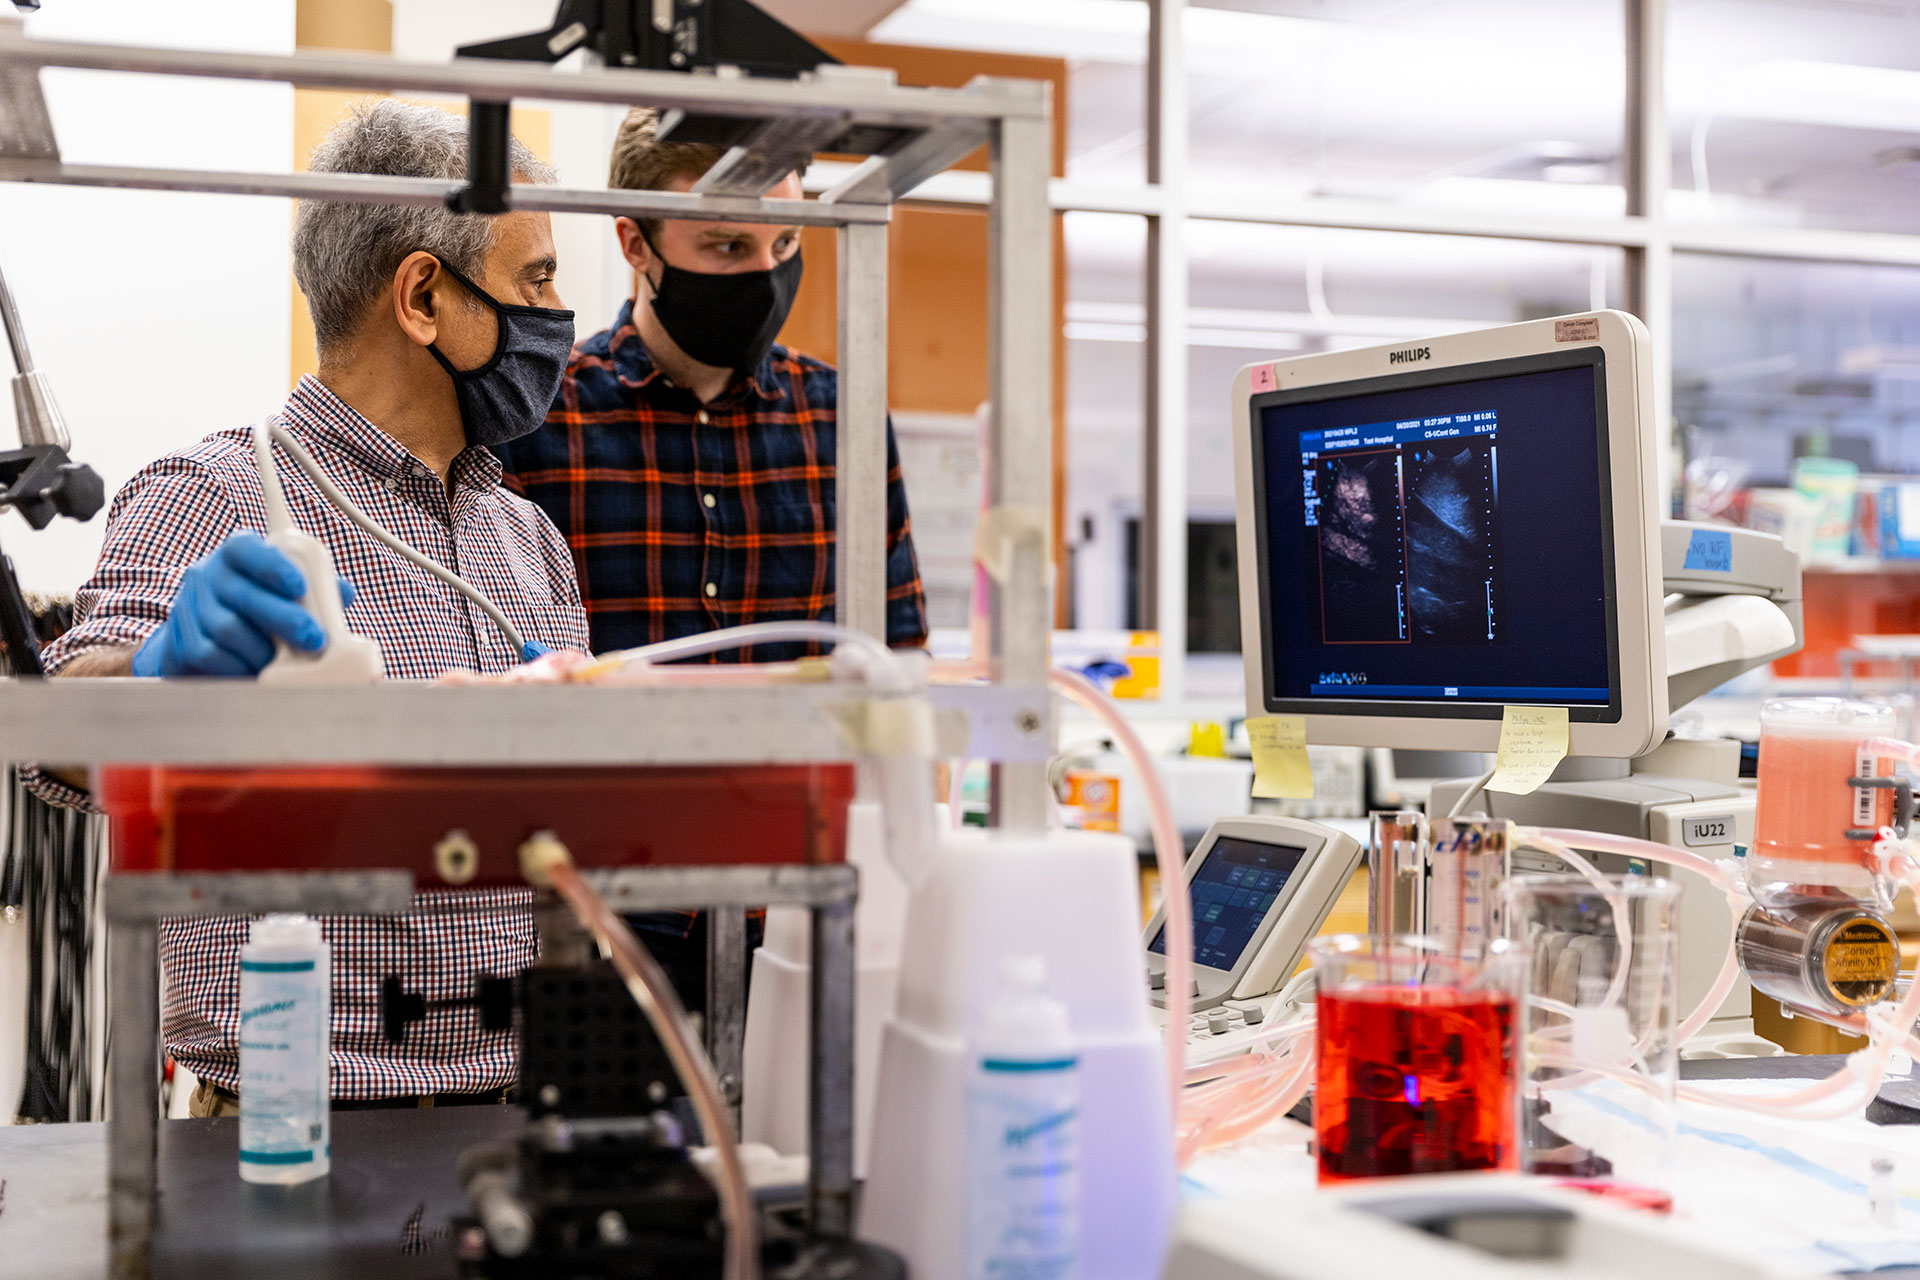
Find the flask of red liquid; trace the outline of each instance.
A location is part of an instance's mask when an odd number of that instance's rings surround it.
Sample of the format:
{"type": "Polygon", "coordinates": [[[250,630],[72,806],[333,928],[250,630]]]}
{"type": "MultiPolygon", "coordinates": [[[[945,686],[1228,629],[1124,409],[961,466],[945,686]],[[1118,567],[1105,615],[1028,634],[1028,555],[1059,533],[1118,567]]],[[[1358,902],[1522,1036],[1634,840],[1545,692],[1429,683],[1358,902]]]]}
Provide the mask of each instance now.
{"type": "Polygon", "coordinates": [[[1519,1168],[1519,1037],[1526,976],[1525,948],[1500,938],[1481,944],[1409,935],[1347,935],[1318,940],[1310,947],[1320,991],[1317,1000],[1315,1126],[1321,1183],[1377,1176],[1519,1168]]]}

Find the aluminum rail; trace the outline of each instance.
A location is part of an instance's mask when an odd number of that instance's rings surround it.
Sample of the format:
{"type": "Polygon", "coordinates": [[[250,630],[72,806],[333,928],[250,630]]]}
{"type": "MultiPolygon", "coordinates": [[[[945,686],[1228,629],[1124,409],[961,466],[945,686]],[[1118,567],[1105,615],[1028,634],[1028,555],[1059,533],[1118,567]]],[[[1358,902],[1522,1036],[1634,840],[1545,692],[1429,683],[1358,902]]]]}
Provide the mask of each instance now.
{"type": "MultiPolygon", "coordinates": [[[[397,205],[443,206],[449,195],[465,185],[434,179],[330,173],[266,173],[85,165],[29,160],[0,159],[0,181],[78,186],[255,195],[397,205]]],[[[515,183],[506,194],[509,209],[638,217],[699,218],[821,226],[885,223],[891,218],[888,205],[701,195],[673,192],[569,189],[515,183]]]]}
{"type": "MultiPolygon", "coordinates": [[[[252,681],[93,679],[41,681],[0,679],[0,760],[81,765],[124,763],[238,765],[353,762],[398,766],[571,766],[703,763],[804,763],[863,759],[858,738],[845,731],[846,713],[875,697],[862,687],[833,684],[729,687],[463,686],[401,680],[348,689],[270,687],[252,681]]],[[[936,749],[943,753],[1045,764],[1050,742],[1049,699],[1042,684],[934,686],[926,692],[936,711],[936,749]]]]}
{"type": "Polygon", "coordinates": [[[828,67],[794,80],[609,68],[557,71],[542,65],[460,58],[448,63],[419,63],[380,56],[337,53],[256,54],[51,41],[0,36],[0,66],[32,66],[289,83],[310,88],[450,94],[490,101],[530,100],[649,106],[708,114],[750,117],[846,112],[853,122],[933,129],[947,119],[1047,119],[1048,105],[1030,94],[984,89],[904,88],[869,70],[828,67]]]}
{"type": "MultiPolygon", "coordinates": [[[[432,179],[346,174],[289,173],[285,174],[62,164],[42,161],[0,159],[0,181],[80,186],[272,196],[363,203],[440,206],[465,184],[432,179]]],[[[638,217],[687,218],[825,226],[886,223],[891,216],[888,205],[703,195],[672,192],[574,189],[515,184],[505,193],[509,209],[638,217]]]]}

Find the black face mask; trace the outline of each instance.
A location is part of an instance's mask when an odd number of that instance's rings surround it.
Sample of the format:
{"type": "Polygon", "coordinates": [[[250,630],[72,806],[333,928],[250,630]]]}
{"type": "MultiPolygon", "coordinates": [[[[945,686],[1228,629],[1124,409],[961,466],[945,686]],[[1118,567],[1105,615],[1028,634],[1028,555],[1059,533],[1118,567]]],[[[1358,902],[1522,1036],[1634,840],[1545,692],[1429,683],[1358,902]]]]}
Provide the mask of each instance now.
{"type": "Polygon", "coordinates": [[[723,274],[688,271],[668,263],[648,236],[647,244],[662,267],[660,282],[653,286],[652,308],[664,331],[687,356],[705,365],[751,374],[766,356],[788,316],[802,277],[802,259],[798,252],[771,270],[723,274]]]}
{"type": "Polygon", "coordinates": [[[469,446],[494,446],[529,434],[543,425],[564,377],[574,338],[574,311],[499,303],[456,269],[442,261],[442,268],[497,314],[498,338],[492,358],[473,370],[458,370],[433,343],[427,347],[453,380],[469,446]]]}

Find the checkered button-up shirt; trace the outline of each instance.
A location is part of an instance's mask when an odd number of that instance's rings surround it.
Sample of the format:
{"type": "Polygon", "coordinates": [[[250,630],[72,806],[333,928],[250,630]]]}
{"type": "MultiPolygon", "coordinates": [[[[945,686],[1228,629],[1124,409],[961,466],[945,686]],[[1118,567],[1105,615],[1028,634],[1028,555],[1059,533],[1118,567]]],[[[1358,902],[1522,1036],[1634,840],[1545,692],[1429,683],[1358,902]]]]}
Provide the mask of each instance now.
{"type": "MultiPolygon", "coordinates": [[[[390,973],[430,1001],[471,996],[475,974],[508,975],[534,961],[535,941],[528,890],[421,892],[410,914],[393,919],[323,918],[323,934],[333,947],[332,1082],[334,1097],[355,1099],[495,1089],[513,1082],[516,1066],[510,1033],[483,1034],[471,1009],[431,1013],[398,1048],[384,1043],[379,1004],[380,983],[390,973]]],[[[304,377],[276,418],[302,442],[346,495],[390,533],[467,579],[499,607],[528,638],[555,648],[585,649],[586,624],[567,546],[537,507],[499,486],[500,464],[486,449],[468,448],[452,463],[450,492],[436,474],[311,377],[304,377]]],[[[77,624],[44,655],[53,673],[92,648],[139,645],[166,619],[184,571],[239,528],[265,533],[266,519],[248,430],[219,432],[140,471],[113,500],[100,564],[76,597],[77,624]]],[[[502,673],[521,659],[477,606],[355,527],[282,452],[279,473],[295,523],[328,544],[339,572],[358,589],[346,623],[379,643],[390,679],[431,679],[455,668],[502,673]]],[[[249,927],[245,919],[168,920],[160,931],[168,991],[163,1028],[171,1054],[198,1076],[232,1090],[238,1087],[238,953],[249,927]]],[[[43,778],[36,789],[56,800],[84,799],[43,778]]]]}
{"type": "MultiPolygon", "coordinates": [[[[603,653],[754,622],[833,619],[835,587],[835,488],[837,377],[834,368],[776,345],[755,371],[706,405],[659,371],[635,329],[629,300],[611,327],[576,346],[558,401],[542,429],[501,448],[507,482],[544,507],[569,542],[589,614],[594,651],[603,653]]],[[[888,426],[887,638],[892,645],[919,645],[928,631],[897,446],[888,426]]],[[[814,645],[763,645],[713,657],[714,661],[779,661],[818,651],[814,645]]]]}

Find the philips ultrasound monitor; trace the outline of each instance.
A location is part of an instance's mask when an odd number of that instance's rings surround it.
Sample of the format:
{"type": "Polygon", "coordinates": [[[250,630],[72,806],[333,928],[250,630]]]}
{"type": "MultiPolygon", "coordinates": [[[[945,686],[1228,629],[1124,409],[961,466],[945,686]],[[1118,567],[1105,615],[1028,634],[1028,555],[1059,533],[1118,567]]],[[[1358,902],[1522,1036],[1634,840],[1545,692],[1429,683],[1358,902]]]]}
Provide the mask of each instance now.
{"type": "Polygon", "coordinates": [[[1249,714],[1304,714],[1309,741],[1319,744],[1493,751],[1507,705],[1566,706],[1572,754],[1629,758],[1650,750],[1665,736],[1667,704],[1650,343],[1645,327],[1631,314],[1608,310],[1398,344],[1257,363],[1240,370],[1233,387],[1239,572],[1249,714]]]}

